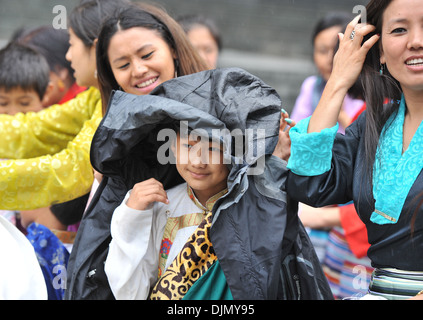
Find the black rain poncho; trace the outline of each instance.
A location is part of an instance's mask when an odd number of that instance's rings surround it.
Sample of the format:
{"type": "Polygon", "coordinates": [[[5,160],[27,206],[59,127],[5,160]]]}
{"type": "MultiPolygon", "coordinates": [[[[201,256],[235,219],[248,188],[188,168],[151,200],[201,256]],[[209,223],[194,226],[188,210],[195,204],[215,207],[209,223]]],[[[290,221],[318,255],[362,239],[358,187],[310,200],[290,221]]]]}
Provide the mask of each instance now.
{"type": "Polygon", "coordinates": [[[162,141],[158,141],[157,134],[161,129],[168,128],[176,121],[186,121],[191,129],[202,128],[212,133],[212,129],[227,129],[233,141],[240,132],[244,139],[244,152],[239,152],[235,142],[228,156],[231,162],[228,180],[228,194],[217,202],[213,210],[213,221],[210,234],[212,243],[234,299],[332,299],[332,295],[311,243],[297,215],[298,204],[286,196],[285,183],[287,175],[286,162],[271,155],[278,141],[281,101],[276,91],[248,72],[237,68],[211,70],[177,78],[164,83],[147,96],[137,96],[118,91],[113,94],[108,110],[93,139],[91,151],[91,160],[95,169],[103,174],[104,178],[81,223],[68,266],[67,299],[104,299],[113,298],[104,271],[104,264],[110,239],[110,221],[114,210],[122,201],[126,193],[135,183],[153,177],[162,182],[166,189],[182,182],[174,164],[159,162],[157,156],[162,141]]]}

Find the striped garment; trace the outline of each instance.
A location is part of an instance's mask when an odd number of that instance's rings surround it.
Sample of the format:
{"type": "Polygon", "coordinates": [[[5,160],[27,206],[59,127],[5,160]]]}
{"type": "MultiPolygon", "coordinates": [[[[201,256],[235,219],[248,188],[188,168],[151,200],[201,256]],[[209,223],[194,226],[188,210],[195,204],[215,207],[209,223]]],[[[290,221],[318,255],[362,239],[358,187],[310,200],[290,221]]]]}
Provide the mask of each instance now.
{"type": "Polygon", "coordinates": [[[370,280],[373,269],[369,257],[357,258],[351,251],[345,238],[343,229],[339,227],[334,227],[329,234],[326,253],[322,267],[330,286],[335,299],[341,299],[354,296],[358,296],[367,294],[370,280]]]}
{"type": "Polygon", "coordinates": [[[399,269],[386,268],[380,269],[376,268],[373,272],[371,279],[369,290],[370,294],[383,297],[389,300],[397,300],[406,299],[414,296],[422,290],[423,290],[423,272],[398,270],[399,269]]]}

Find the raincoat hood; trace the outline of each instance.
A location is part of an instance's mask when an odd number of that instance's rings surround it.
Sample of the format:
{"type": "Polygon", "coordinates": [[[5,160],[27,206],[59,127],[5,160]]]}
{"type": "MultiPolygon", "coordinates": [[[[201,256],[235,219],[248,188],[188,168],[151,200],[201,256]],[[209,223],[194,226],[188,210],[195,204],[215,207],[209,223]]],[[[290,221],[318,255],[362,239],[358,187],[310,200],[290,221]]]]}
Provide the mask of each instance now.
{"type": "Polygon", "coordinates": [[[94,136],[91,151],[91,160],[95,169],[105,175],[81,223],[68,265],[68,282],[67,299],[104,299],[113,298],[103,269],[110,241],[110,222],[114,210],[123,200],[126,194],[136,183],[151,178],[161,181],[166,190],[183,182],[172,161],[162,161],[166,154],[163,149],[170,138],[174,124],[183,122],[192,130],[203,130],[202,135],[220,140],[227,148],[224,159],[230,167],[228,179],[228,192],[214,203],[210,239],[234,299],[323,299],[331,297],[331,293],[317,257],[297,214],[297,203],[290,201],[286,194],[285,183],[288,171],[284,161],[272,155],[279,136],[281,101],[276,91],[256,77],[241,69],[230,68],[212,70],[173,79],[162,84],[149,95],[137,96],[118,91],[114,92],[107,112],[94,136]]]}
{"type": "Polygon", "coordinates": [[[173,123],[182,121],[191,129],[201,129],[214,138],[219,139],[229,148],[224,157],[232,164],[232,168],[250,167],[262,156],[273,152],[278,139],[281,103],[279,96],[275,90],[256,77],[241,69],[233,68],[212,70],[173,79],[164,83],[153,91],[150,95],[138,96],[119,91],[114,92],[108,110],[93,139],[91,153],[91,162],[96,170],[108,176],[123,176],[122,166],[130,158],[138,159],[149,166],[157,169],[174,171],[176,169],[163,161],[163,139],[170,136],[170,132],[163,129],[171,129],[173,123]],[[238,143],[240,136],[247,143],[238,143]]]}

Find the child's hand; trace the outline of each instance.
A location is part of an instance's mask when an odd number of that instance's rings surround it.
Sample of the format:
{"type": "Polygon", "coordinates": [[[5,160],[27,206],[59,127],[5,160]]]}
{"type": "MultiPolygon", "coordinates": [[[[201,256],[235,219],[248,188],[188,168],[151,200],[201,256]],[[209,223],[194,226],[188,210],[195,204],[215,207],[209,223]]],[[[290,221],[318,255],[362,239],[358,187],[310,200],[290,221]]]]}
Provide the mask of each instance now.
{"type": "Polygon", "coordinates": [[[291,151],[291,141],[289,136],[289,132],[290,128],[296,125],[295,121],[289,119],[289,115],[286,111],[282,109],[281,111],[282,113],[280,123],[279,137],[278,142],[273,153],[276,156],[286,161],[288,161],[291,151]]]}
{"type": "Polygon", "coordinates": [[[149,205],[155,202],[162,202],[166,204],[169,203],[166,192],[160,182],[153,178],[136,184],[135,184],[131,192],[126,204],[130,208],[138,210],[143,210],[147,209],[149,205]]]}

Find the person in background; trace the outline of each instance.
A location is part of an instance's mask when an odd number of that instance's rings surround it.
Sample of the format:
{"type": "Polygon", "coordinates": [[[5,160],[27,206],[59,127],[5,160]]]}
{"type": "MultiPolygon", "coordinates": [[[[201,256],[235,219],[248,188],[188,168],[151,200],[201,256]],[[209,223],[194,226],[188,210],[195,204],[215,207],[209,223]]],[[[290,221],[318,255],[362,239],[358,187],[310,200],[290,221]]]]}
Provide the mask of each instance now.
{"type": "MultiPolygon", "coordinates": [[[[50,68],[50,88],[48,94],[45,94],[42,102],[44,107],[56,104],[62,104],[74,98],[80,93],[86,90],[86,88],[78,85],[73,75],[74,71],[71,66],[71,62],[66,59],[66,54],[69,49],[69,32],[47,25],[33,28],[21,28],[15,31],[10,41],[15,41],[29,46],[35,49],[45,57],[50,68]]],[[[74,231],[77,230],[78,224],[68,227],[74,231]]],[[[16,222],[19,227],[19,212],[17,212],[18,217],[16,222]]],[[[84,195],[80,201],[83,201],[84,195]]],[[[73,214],[71,211],[69,215],[73,214]]]]}
{"type": "MultiPolygon", "coordinates": [[[[366,253],[369,246],[365,226],[359,219],[353,204],[340,205],[322,208],[314,208],[300,202],[299,213],[302,222],[307,228],[335,297],[341,299],[359,292],[358,288],[354,288],[355,271],[359,265],[363,283],[361,293],[365,294],[372,270],[366,253]]],[[[319,74],[305,79],[290,118],[297,122],[312,115],[319,101],[321,95],[332,70],[333,58],[338,46],[338,33],[345,29],[346,25],[352,18],[350,14],[341,12],[331,12],[318,21],[312,34],[313,58],[319,74]]],[[[339,124],[339,132],[344,133],[346,127],[351,123],[356,112],[363,106],[361,85],[358,81],[350,90],[344,100],[343,107],[338,119],[339,124]]]]}
{"type": "Polygon", "coordinates": [[[102,104],[96,76],[95,42],[104,19],[113,14],[120,8],[130,2],[123,0],[113,0],[91,1],[83,0],[75,9],[75,13],[69,17],[70,44],[67,57],[71,64],[77,84],[88,89],[65,103],[53,105],[37,113],[18,114],[14,116],[0,115],[0,133],[4,138],[0,143],[0,157],[10,159],[0,163],[0,180],[3,187],[0,191],[0,196],[3,200],[0,209],[14,210],[18,208],[22,210],[30,210],[72,200],[90,192],[94,179],[93,169],[90,162],[90,148],[92,137],[102,117],[102,104]],[[88,29],[82,29],[82,21],[88,21],[88,29]],[[75,33],[79,33],[81,38],[76,37],[75,33]]]}
{"type": "MultiPolygon", "coordinates": [[[[49,82],[49,68],[47,62],[43,56],[33,49],[25,45],[21,44],[10,43],[0,51],[0,114],[14,115],[18,113],[37,112],[43,109],[42,101],[51,89],[49,82]]],[[[12,210],[0,210],[0,214],[13,224],[23,231],[19,219],[19,212],[12,210]]]]}
{"type": "Polygon", "coordinates": [[[45,58],[35,50],[28,46],[22,44],[12,43],[0,50],[0,114],[14,115],[18,113],[37,112],[44,108],[42,101],[52,88],[50,85],[49,72],[49,67],[45,58]]]}
{"type": "Polygon", "coordinates": [[[67,275],[66,270],[72,246],[76,233],[67,230],[68,226],[77,223],[81,219],[87,203],[88,195],[60,204],[56,204],[50,207],[20,212],[22,226],[26,229],[26,236],[34,248],[37,258],[42,270],[46,285],[48,294],[48,300],[63,300],[66,286],[67,275]]]}
{"type": "Polygon", "coordinates": [[[0,215],[0,255],[2,258],[0,264],[0,300],[47,300],[47,291],[45,281],[40,266],[33,248],[28,240],[23,233],[7,220],[0,215]]]}
{"type": "Polygon", "coordinates": [[[30,46],[34,48],[46,58],[50,68],[50,81],[52,88],[49,93],[43,100],[43,105],[46,107],[55,104],[62,104],[72,99],[78,94],[86,90],[86,87],[82,87],[77,84],[73,75],[74,71],[71,67],[70,62],[66,60],[66,54],[69,48],[69,35],[67,31],[60,29],[56,29],[51,26],[42,26],[31,28],[24,28],[17,30],[13,36],[11,41],[16,41],[30,46]]]}
{"type": "Polygon", "coordinates": [[[202,15],[185,15],[177,18],[177,20],[183,28],[187,35],[190,41],[207,64],[210,69],[217,68],[219,55],[222,49],[222,42],[220,33],[217,26],[213,20],[202,15]]]}
{"type": "MultiPolygon", "coordinates": [[[[337,36],[339,32],[342,32],[343,28],[351,19],[351,15],[343,12],[333,12],[328,14],[318,21],[313,31],[312,36],[313,60],[319,74],[308,77],[302,84],[300,93],[297,98],[295,104],[289,117],[296,122],[308,117],[313,113],[319,101],[326,83],[330,76],[332,69],[334,53],[337,45],[337,36]]],[[[340,125],[339,132],[345,132],[345,128],[350,124],[353,117],[363,104],[361,97],[356,97],[347,95],[344,100],[343,105],[338,120],[340,125]]]]}

